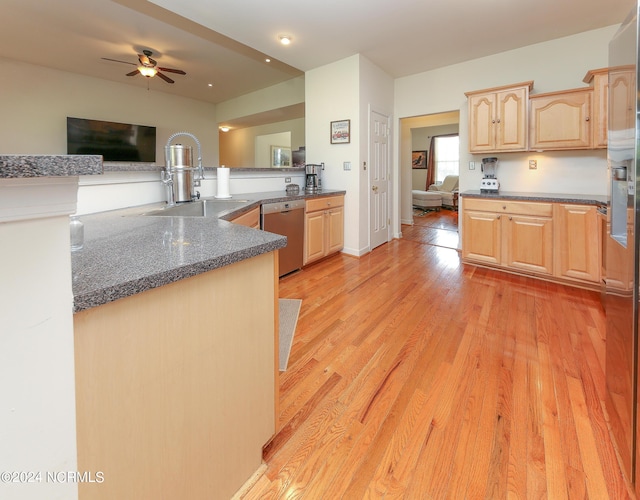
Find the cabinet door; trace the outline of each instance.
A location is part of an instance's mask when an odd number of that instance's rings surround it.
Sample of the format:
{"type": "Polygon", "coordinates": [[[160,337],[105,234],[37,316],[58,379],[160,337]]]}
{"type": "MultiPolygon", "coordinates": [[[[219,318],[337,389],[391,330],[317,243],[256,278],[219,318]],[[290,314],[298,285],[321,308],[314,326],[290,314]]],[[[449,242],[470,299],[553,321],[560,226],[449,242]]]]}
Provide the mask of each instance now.
{"type": "Polygon", "coordinates": [[[464,210],[463,224],[462,253],[463,258],[498,265],[501,263],[501,215],[496,213],[468,211],[464,210]]]}
{"type": "Polygon", "coordinates": [[[606,148],[608,135],[608,72],[594,74],[593,109],[593,118],[592,122],[593,134],[592,144],[594,148],[606,148]]]}
{"type": "Polygon", "coordinates": [[[573,278],[595,282],[599,282],[600,254],[601,245],[598,240],[598,230],[597,211],[595,206],[572,205],[561,205],[557,204],[554,210],[555,230],[556,272],[557,276],[573,278]]]}
{"type": "Polygon", "coordinates": [[[242,225],[258,229],[260,228],[260,211],[259,206],[246,213],[232,220],[231,222],[242,225]]]}
{"type": "Polygon", "coordinates": [[[496,97],[495,93],[486,94],[472,95],[469,98],[469,148],[471,152],[485,152],[495,150],[495,112],[496,105],[495,101],[496,97]]]}
{"type": "Polygon", "coordinates": [[[544,274],[551,274],[553,270],[553,243],[552,218],[546,218],[512,215],[503,217],[505,250],[505,258],[503,263],[510,268],[544,274]]]}
{"type": "Polygon", "coordinates": [[[549,150],[572,149],[583,149],[590,148],[592,143],[591,116],[592,89],[582,89],[575,91],[567,91],[558,93],[530,96],[530,149],[549,150]]]}
{"type": "Polygon", "coordinates": [[[316,212],[307,213],[305,217],[305,252],[304,265],[322,257],[326,255],[325,250],[325,211],[318,211],[316,212]]]}
{"type": "Polygon", "coordinates": [[[343,207],[338,207],[327,212],[328,225],[327,230],[328,235],[327,250],[327,255],[342,250],[344,243],[344,222],[343,207]]]}
{"type": "Polygon", "coordinates": [[[528,88],[518,88],[516,89],[499,92],[496,99],[497,107],[496,133],[495,144],[496,150],[503,151],[521,151],[527,149],[528,141],[527,116],[528,102],[528,88]]]}

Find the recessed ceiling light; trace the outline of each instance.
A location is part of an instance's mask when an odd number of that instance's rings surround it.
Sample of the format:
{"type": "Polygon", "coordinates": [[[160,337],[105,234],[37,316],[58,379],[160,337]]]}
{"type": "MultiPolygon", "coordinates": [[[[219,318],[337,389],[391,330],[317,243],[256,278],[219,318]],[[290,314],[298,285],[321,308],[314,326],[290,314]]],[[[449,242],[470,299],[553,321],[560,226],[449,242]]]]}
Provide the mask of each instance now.
{"type": "Polygon", "coordinates": [[[272,61],[270,60],[272,59],[266,58],[265,61],[266,62],[268,63],[272,61]]]}
{"type": "Polygon", "coordinates": [[[210,87],[213,87],[213,83],[208,83],[209,88],[210,87]]]}
{"type": "Polygon", "coordinates": [[[288,35],[280,35],[279,38],[281,44],[285,45],[289,45],[291,42],[291,37],[288,35]]]}
{"type": "Polygon", "coordinates": [[[227,132],[231,129],[227,126],[221,126],[220,129],[223,132],[227,132]]]}

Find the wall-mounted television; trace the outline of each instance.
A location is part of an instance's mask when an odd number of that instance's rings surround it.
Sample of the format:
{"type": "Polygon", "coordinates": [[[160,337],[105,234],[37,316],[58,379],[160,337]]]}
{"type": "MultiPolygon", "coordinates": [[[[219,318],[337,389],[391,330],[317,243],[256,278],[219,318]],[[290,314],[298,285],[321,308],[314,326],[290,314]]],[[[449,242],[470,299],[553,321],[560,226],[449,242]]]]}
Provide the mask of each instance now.
{"type": "Polygon", "coordinates": [[[156,162],[156,128],[151,126],[136,125],[79,118],[67,117],[67,154],[82,155],[103,155],[103,161],[126,162],[156,162]]]}

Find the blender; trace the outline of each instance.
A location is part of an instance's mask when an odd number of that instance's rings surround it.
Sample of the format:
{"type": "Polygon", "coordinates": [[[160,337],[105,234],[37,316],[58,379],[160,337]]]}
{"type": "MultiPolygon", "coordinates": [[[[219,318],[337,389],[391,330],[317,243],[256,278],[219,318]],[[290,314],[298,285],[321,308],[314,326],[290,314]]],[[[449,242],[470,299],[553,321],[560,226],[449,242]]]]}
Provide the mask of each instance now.
{"type": "Polygon", "coordinates": [[[483,175],[480,186],[480,192],[498,192],[499,188],[499,183],[496,177],[496,173],[498,160],[496,157],[490,157],[486,158],[483,158],[481,168],[483,175]]]}

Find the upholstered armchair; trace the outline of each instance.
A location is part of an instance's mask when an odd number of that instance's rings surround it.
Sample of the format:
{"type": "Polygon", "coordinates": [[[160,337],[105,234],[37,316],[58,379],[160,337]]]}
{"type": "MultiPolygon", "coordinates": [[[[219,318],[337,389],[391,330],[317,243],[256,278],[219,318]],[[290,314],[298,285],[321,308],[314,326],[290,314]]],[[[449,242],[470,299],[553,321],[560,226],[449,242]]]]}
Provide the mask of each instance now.
{"type": "Polygon", "coordinates": [[[429,192],[436,192],[442,195],[442,205],[457,209],[458,203],[458,197],[459,175],[447,175],[442,182],[430,185],[428,189],[429,192]]]}

